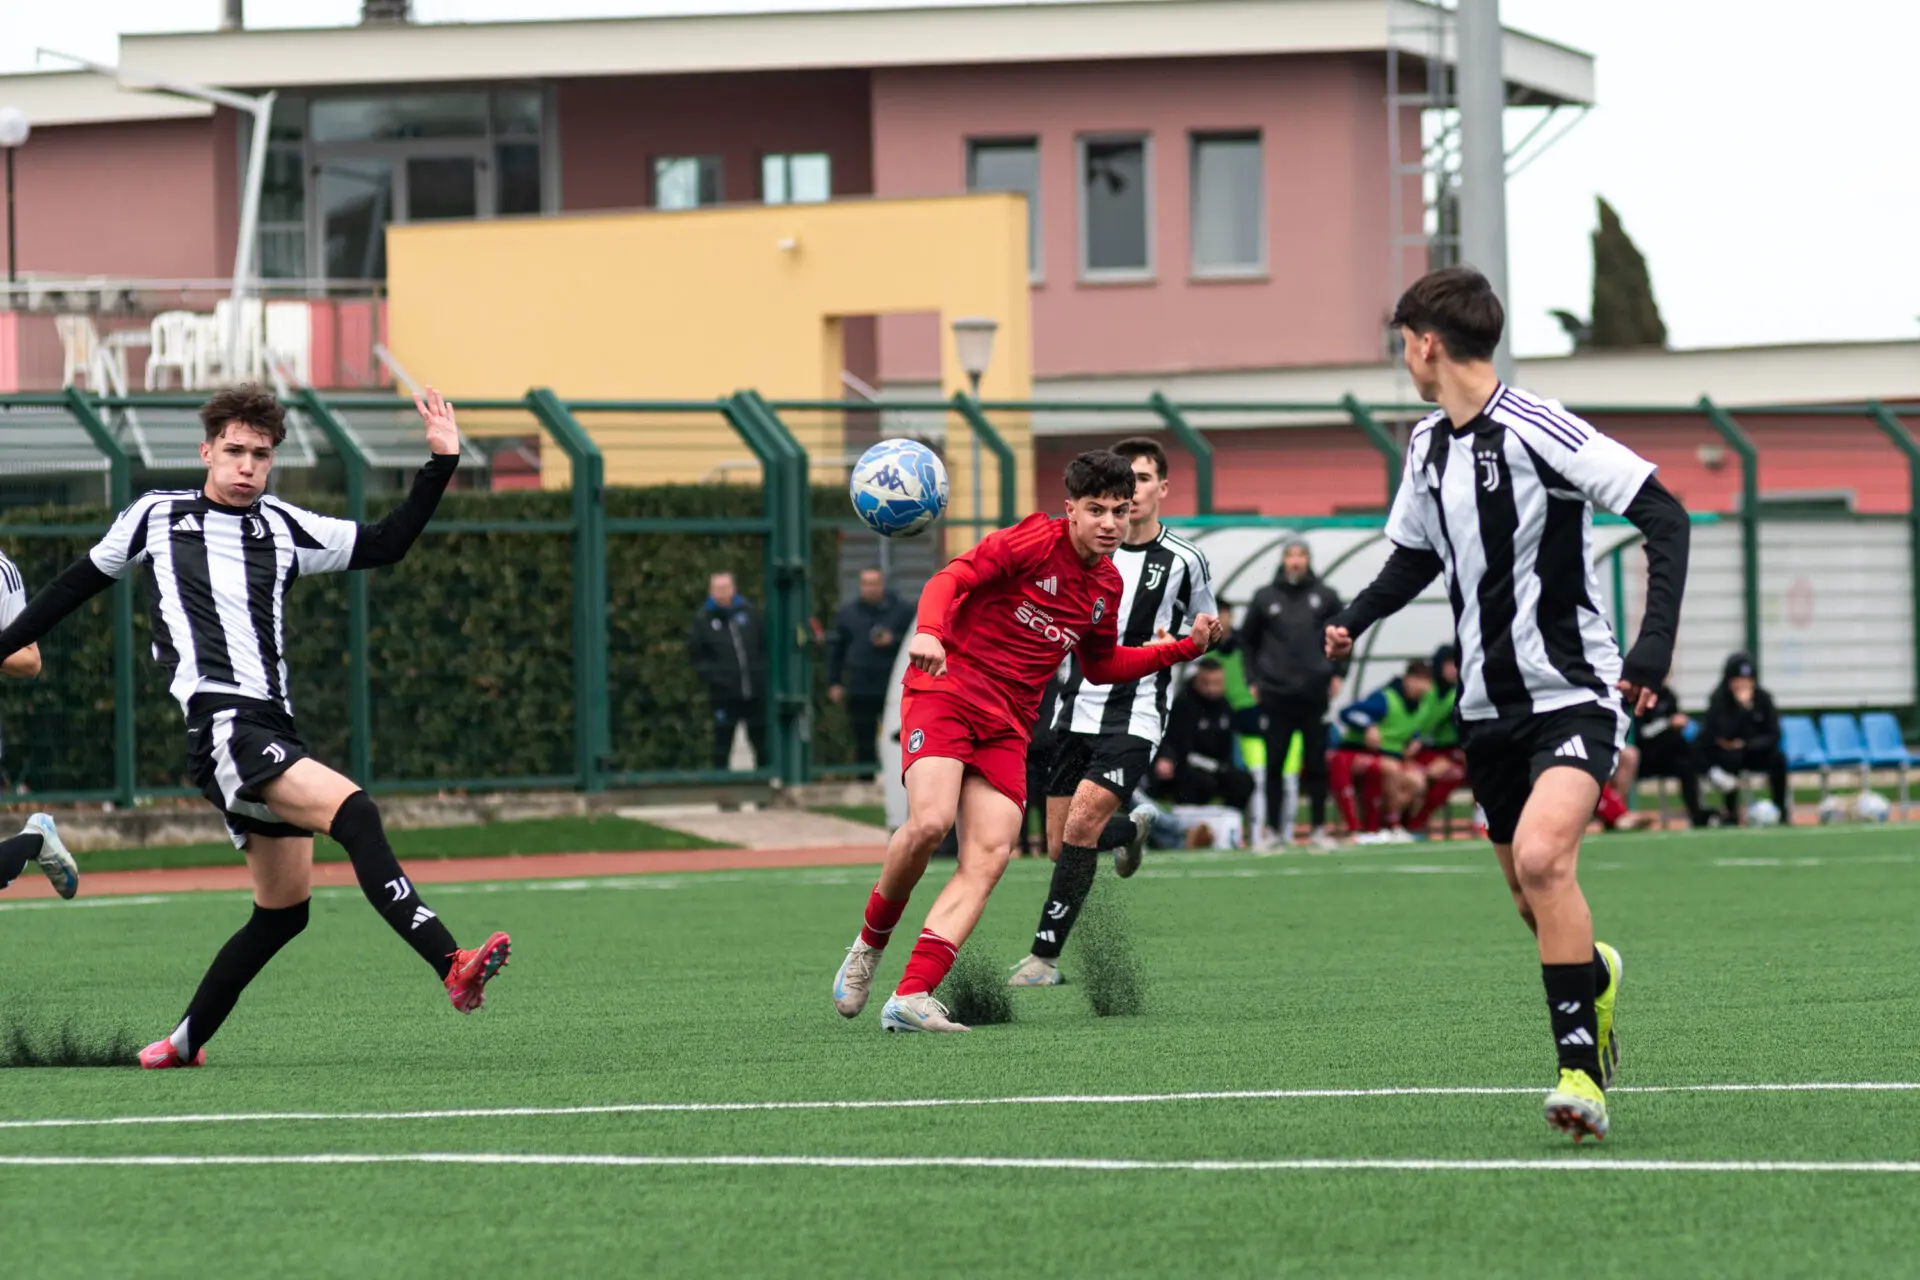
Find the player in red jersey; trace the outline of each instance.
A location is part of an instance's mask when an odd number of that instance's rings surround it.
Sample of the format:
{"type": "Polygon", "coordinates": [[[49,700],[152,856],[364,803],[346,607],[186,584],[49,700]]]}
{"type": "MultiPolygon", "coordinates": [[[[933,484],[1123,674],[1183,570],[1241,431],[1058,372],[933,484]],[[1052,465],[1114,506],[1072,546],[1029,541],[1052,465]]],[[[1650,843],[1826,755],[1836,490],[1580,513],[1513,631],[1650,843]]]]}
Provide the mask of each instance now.
{"type": "Polygon", "coordinates": [[[901,708],[902,754],[910,817],[890,840],[885,866],[868,902],[861,931],[834,979],[834,1001],[841,1015],[855,1018],[866,1005],[876,964],[935,848],[959,817],[959,867],[934,903],[899,987],[883,1008],[882,1027],[891,1031],[965,1031],[931,995],[949,970],[1011,856],[1024,808],[1027,746],[1044,687],[1068,653],[1077,650],[1089,683],[1131,682],[1199,655],[1219,638],[1217,619],[1198,614],[1186,640],[1126,649],[1117,645],[1121,578],[1110,559],[1125,533],[1135,481],[1129,460],[1103,449],[1079,455],[1065,471],[1066,517],[1036,515],[987,537],[932,577],[921,597],[901,708]]]}

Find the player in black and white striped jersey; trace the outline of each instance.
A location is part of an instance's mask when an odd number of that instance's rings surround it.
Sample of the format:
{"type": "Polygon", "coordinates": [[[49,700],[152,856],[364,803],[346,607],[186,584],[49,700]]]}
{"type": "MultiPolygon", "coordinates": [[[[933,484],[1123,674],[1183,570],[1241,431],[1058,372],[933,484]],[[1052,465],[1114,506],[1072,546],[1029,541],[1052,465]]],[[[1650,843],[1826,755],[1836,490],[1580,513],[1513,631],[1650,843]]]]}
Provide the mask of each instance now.
{"type": "Polygon", "coordinates": [[[285,409],[262,387],[238,386],[219,392],[201,408],[207,481],[201,490],[149,493],[125,509],[98,545],[54,579],[0,635],[0,656],[31,645],[79,605],[144,563],[148,566],[155,658],[172,670],[170,689],[186,713],[191,774],[211,803],[221,810],[235,845],[245,851],[256,894],[253,916],[222,948],[173,1034],[141,1051],[141,1065],[150,1068],[193,1067],[249,982],[308,923],[313,831],[326,831],[345,848],[364,893],[395,931],[437,971],[455,1008],[467,1013],[480,1006],[485,985],[506,961],[510,939],[499,932],[471,951],[461,949],[403,872],[385,836],[379,811],[364,789],[309,756],[293,718],[285,660],[285,592],[300,575],[398,563],[424,529],[458,463],[460,444],[453,411],[435,391],[416,399],[432,455],[403,502],[378,523],[364,524],[318,515],[265,494],[266,483],[285,432],[285,409]]]}
{"type": "Polygon", "coordinates": [[[1621,970],[1619,952],[1595,940],[1592,919],[1576,875],[1579,842],[1624,742],[1628,716],[1651,707],[1671,662],[1689,551],[1689,518],[1654,475],[1654,466],[1561,407],[1502,384],[1490,361],[1504,327],[1504,309],[1484,276],[1468,267],[1430,273],[1406,292],[1394,311],[1409,372],[1423,399],[1441,406],[1414,430],[1385,532],[1394,549],[1379,577],[1327,626],[1328,657],[1342,659],[1365,628],[1411,602],[1437,575],[1444,575],[1462,653],[1457,714],[1470,778],[1515,903],[1536,937],[1561,1072],[1544,1105],[1548,1123],[1578,1138],[1607,1132],[1606,1098],[1619,1058],[1613,1027],[1621,970]],[[1595,507],[1627,517],[1644,535],[1649,574],[1641,634],[1624,659],[1599,605],[1602,596],[1592,568],[1591,523],[1595,507]]]}
{"type": "MultiPolygon", "coordinates": [[[[16,879],[28,861],[36,861],[61,898],[72,899],[79,889],[78,866],[63,845],[51,814],[33,813],[20,833],[0,843],[0,890],[16,879]]],[[[10,626],[25,609],[28,599],[21,573],[11,558],[0,552],[0,627],[10,626]]],[[[36,677],[43,667],[38,647],[35,643],[12,653],[0,662],[0,676],[20,679],[36,677]]]]}
{"type": "MultiPolygon", "coordinates": [[[[1147,772],[1166,729],[1172,674],[1170,670],[1137,682],[1110,686],[1087,683],[1077,657],[1071,659],[1053,724],[1057,742],[1046,800],[1049,853],[1056,865],[1030,955],[1013,968],[1010,986],[1045,986],[1059,983],[1057,960],[1092,885],[1100,851],[1113,850],[1117,874],[1125,878],[1137,871],[1153,813],[1149,805],[1118,817],[1120,804],[1134,794],[1147,772]]],[[[1126,539],[1112,557],[1124,583],[1119,608],[1120,644],[1136,647],[1185,635],[1195,615],[1217,613],[1208,563],[1202,551],[1163,526],[1158,514],[1170,488],[1167,454],[1152,438],[1134,437],[1112,447],[1133,465],[1135,488],[1126,539]]]]}

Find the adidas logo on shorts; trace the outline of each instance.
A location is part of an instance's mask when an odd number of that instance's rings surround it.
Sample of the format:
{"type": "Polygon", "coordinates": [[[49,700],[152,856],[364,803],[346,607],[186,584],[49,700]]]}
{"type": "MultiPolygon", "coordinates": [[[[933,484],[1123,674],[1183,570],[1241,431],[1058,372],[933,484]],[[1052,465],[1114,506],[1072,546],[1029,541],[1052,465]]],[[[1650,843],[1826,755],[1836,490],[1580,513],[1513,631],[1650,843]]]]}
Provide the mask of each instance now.
{"type": "Polygon", "coordinates": [[[1589,760],[1590,756],[1583,741],[1578,737],[1571,737],[1554,752],[1556,758],[1574,758],[1582,760],[1589,760]]]}

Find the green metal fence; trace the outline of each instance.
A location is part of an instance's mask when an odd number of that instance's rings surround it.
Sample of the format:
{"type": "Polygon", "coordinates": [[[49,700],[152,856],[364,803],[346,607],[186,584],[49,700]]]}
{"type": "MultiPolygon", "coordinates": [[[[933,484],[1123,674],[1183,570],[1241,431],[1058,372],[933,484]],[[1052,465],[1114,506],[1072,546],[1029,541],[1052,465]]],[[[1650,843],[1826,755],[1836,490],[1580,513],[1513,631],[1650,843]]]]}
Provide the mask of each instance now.
{"type": "MultiPolygon", "coordinates": [[[[534,490],[565,468],[565,484],[512,503],[449,500],[426,533],[417,568],[345,576],[297,617],[319,662],[295,665],[295,693],[309,723],[339,721],[315,740],[356,780],[387,790],[621,786],[746,780],[785,783],[848,773],[843,732],[823,696],[818,628],[833,615],[837,541],[860,534],[839,487],[847,458],[810,457],[797,435],[817,415],[919,415],[943,432],[949,448],[972,437],[986,459],[980,515],[955,523],[990,529],[1021,517],[1015,454],[993,419],[1071,413],[1078,421],[1168,432],[1191,466],[1197,527],[1248,518],[1216,515],[1215,460],[1205,421],[1235,415],[1348,424],[1379,454],[1389,496],[1402,475],[1401,436],[1423,406],[1322,403],[1174,403],[1162,394],[1134,403],[926,401],[779,401],[748,391],[707,401],[587,401],[537,389],[520,398],[459,401],[464,426],[500,480],[499,441],[534,441],[541,455],[520,478],[534,490]],[[753,586],[766,629],[763,753],[750,771],[713,767],[704,703],[681,671],[694,560],[731,567],[753,586]],[[752,483],[727,485],[721,505],[666,502],[649,479],[651,462],[711,449],[715,431],[739,443],[752,483]],[[435,677],[516,717],[512,750],[486,751],[436,704],[435,677]],[[449,592],[442,622],[399,636],[381,620],[421,609],[420,592],[449,592]],[[461,627],[491,629],[487,644],[462,646],[461,627]],[[489,573],[490,564],[540,563],[532,574],[489,573]],[[656,572],[665,548],[678,557],[676,575],[656,572]]],[[[52,733],[86,740],[91,754],[26,782],[40,799],[134,802],[141,796],[184,794],[174,716],[154,666],[137,659],[145,627],[130,580],[116,585],[89,620],[75,619],[49,639],[45,696],[6,691],[14,744],[52,733]],[[86,653],[64,631],[93,628],[86,653]]],[[[67,393],[0,396],[0,482],[65,474],[99,504],[84,516],[52,509],[0,516],[0,541],[26,558],[32,586],[104,531],[106,519],[146,489],[199,483],[178,459],[155,469],[153,438],[189,429],[195,398],[163,395],[104,398],[67,393]],[[33,451],[58,436],[92,453],[53,464],[33,451]]],[[[418,435],[391,443],[413,406],[390,395],[325,395],[304,389],[288,402],[319,444],[312,483],[350,519],[371,519],[419,460],[418,435]]],[[[1584,416],[1686,415],[1707,425],[1739,460],[1743,619],[1748,646],[1759,650],[1759,450],[1734,416],[1705,398],[1690,407],[1574,406],[1584,416]]],[[[1920,448],[1890,408],[1876,403],[1825,408],[1742,409],[1740,416],[1790,414],[1868,419],[1906,460],[1912,498],[1906,515],[1914,566],[1920,571],[1920,448]]],[[[1619,604],[1624,573],[1618,552],[1609,561],[1619,604]]],[[[1920,617],[1920,572],[1909,590],[1920,617]]],[[[1920,674],[1920,626],[1912,659],[1920,674]]]]}

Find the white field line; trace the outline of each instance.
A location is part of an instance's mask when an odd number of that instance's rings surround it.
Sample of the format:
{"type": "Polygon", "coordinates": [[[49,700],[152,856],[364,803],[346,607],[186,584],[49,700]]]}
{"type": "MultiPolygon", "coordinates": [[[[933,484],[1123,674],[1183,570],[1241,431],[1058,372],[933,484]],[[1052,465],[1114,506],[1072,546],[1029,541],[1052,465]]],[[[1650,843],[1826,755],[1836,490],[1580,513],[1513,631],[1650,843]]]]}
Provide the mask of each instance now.
{"type": "Polygon", "coordinates": [[[1297,1159],[1164,1161],[1114,1158],[1052,1158],[943,1156],[667,1155],[484,1153],[344,1153],[231,1155],[0,1156],[0,1167],[185,1167],[331,1165],[487,1165],[491,1166],[877,1168],[928,1168],[1107,1172],[1118,1171],[1225,1173],[1364,1171],[1458,1172],[1822,1173],[1920,1174],[1920,1161],[1694,1161],[1563,1157],[1532,1159],[1302,1158],[1297,1159]]]}
{"type": "MultiPolygon", "coordinates": [[[[1543,1092],[1539,1086],[1410,1086],[1374,1088],[1316,1088],[1121,1094],[1069,1094],[958,1098],[703,1102],[661,1102],[545,1107],[466,1108],[376,1112],[292,1112],[196,1113],[85,1118],[0,1119],[0,1130],[278,1122],[379,1122],[456,1119],[763,1112],[905,1110],[1005,1106],[1135,1105],[1180,1102],[1402,1098],[1406,1097],[1535,1095],[1543,1092]]],[[[1620,1086],[1609,1092],[1623,1094],[1920,1092],[1920,1082],[1794,1082],[1786,1083],[1713,1083],[1689,1085],[1620,1086]]]]}

